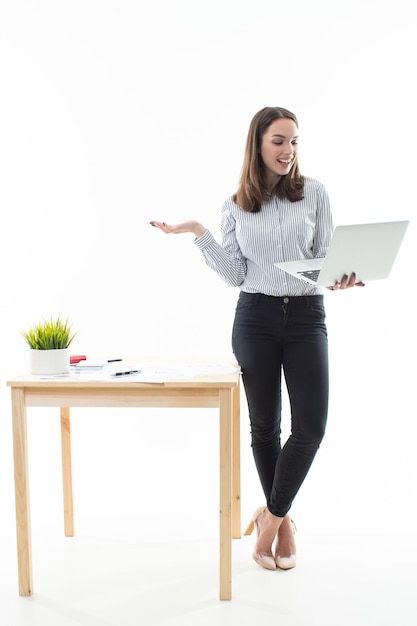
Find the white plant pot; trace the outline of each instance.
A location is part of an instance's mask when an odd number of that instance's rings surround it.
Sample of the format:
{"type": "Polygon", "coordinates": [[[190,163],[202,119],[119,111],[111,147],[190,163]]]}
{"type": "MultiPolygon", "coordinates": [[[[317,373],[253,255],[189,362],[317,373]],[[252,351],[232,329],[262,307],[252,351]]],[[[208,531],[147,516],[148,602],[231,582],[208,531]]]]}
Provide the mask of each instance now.
{"type": "Polygon", "coordinates": [[[69,373],[70,369],[70,363],[69,348],[63,349],[41,350],[30,349],[30,355],[29,359],[30,363],[30,374],[41,375],[48,375],[69,373]]]}

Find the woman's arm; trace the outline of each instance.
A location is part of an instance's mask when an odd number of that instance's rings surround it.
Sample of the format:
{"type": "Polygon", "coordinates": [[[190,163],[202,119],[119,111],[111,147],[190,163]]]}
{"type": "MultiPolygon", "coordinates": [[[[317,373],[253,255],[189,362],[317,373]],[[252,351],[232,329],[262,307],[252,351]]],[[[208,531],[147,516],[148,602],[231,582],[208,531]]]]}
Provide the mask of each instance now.
{"type": "Polygon", "coordinates": [[[193,220],[189,220],[175,225],[168,225],[164,222],[152,221],[149,223],[153,226],[158,228],[167,234],[171,234],[192,233],[198,238],[202,236],[206,230],[204,226],[198,222],[193,220]]]}
{"type": "Polygon", "coordinates": [[[240,286],[246,277],[246,264],[236,240],[234,219],[226,212],[223,212],[222,225],[223,246],[216,241],[211,233],[200,223],[194,220],[190,220],[174,225],[169,225],[164,222],[154,220],[149,223],[167,234],[193,233],[196,236],[195,243],[202,253],[206,264],[213,270],[230,286],[240,286]]]}
{"type": "MultiPolygon", "coordinates": [[[[316,237],[314,253],[314,257],[322,257],[326,256],[327,251],[331,238],[333,230],[333,223],[330,206],[329,198],[326,190],[324,186],[320,185],[318,190],[317,199],[317,218],[316,237]]],[[[330,287],[331,290],[335,290],[346,289],[357,286],[365,286],[362,281],[356,282],[356,275],[353,273],[349,276],[345,274],[340,281],[335,282],[334,286],[330,287]]]]}

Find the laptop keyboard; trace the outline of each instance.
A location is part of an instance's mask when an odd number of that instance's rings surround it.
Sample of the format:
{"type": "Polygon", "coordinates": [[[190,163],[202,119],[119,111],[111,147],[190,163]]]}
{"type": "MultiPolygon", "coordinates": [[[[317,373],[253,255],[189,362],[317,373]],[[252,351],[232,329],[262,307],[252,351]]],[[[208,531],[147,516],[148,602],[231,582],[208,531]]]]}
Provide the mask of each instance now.
{"type": "Polygon", "coordinates": [[[317,281],[319,274],[321,270],[319,269],[315,269],[317,270],[310,270],[298,272],[300,274],[310,279],[315,282],[317,281]]]}

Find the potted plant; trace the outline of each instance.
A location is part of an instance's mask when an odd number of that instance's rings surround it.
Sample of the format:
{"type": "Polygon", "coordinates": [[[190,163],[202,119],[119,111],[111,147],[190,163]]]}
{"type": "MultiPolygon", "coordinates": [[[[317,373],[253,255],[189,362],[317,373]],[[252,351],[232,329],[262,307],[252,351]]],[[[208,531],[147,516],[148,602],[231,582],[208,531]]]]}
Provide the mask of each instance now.
{"type": "Polygon", "coordinates": [[[44,319],[33,327],[26,331],[21,331],[21,334],[28,344],[30,349],[30,373],[47,375],[52,374],[62,374],[70,372],[69,346],[76,334],[69,323],[68,318],[64,320],[59,316],[55,319],[51,318],[48,320],[44,319]]]}

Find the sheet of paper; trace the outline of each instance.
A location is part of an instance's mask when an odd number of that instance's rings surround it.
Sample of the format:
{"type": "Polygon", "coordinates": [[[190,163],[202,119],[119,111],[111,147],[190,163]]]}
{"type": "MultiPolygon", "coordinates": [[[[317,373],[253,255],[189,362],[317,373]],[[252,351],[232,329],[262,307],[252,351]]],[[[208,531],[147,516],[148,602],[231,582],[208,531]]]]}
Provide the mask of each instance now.
{"type": "Polygon", "coordinates": [[[151,383],[159,384],[171,380],[189,379],[198,376],[212,376],[232,374],[238,371],[234,366],[226,364],[206,363],[186,363],[184,364],[162,364],[150,367],[143,367],[133,364],[126,365],[126,371],[137,369],[138,373],[123,374],[115,376],[113,372],[122,370],[119,363],[116,368],[109,366],[102,369],[97,369],[79,368],[71,367],[70,374],[45,375],[39,376],[39,380],[47,380],[71,378],[75,377],[84,381],[99,381],[151,383]]]}

